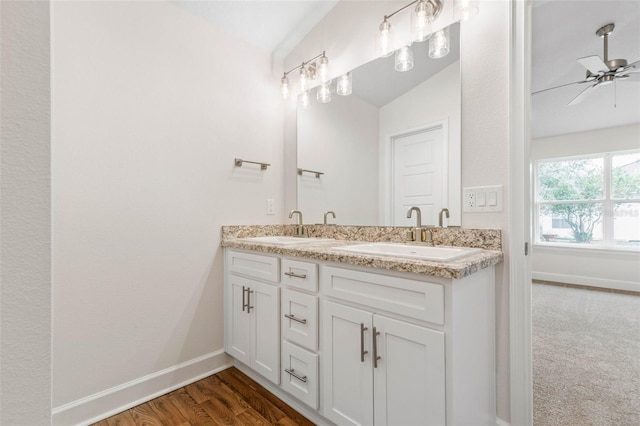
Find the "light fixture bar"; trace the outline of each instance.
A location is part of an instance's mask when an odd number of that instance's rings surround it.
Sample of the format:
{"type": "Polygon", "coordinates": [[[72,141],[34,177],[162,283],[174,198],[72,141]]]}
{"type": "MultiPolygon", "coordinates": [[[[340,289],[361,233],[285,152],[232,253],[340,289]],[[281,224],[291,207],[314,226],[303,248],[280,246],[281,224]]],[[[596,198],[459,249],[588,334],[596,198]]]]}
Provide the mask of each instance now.
{"type": "Polygon", "coordinates": [[[323,51],[323,52],[308,60],[303,62],[299,65],[295,67],[288,71],[284,72],[285,77],[292,72],[298,70],[303,67],[324,56],[326,57],[325,51],[323,51]]]}
{"type": "MultiPolygon", "coordinates": [[[[442,10],[442,0],[426,0],[427,3],[432,3],[434,11],[433,19],[435,20],[438,16],[442,10]]],[[[415,0],[388,15],[385,15],[383,21],[385,21],[402,11],[413,5],[417,3],[422,0],[415,0]]]]}
{"type": "Polygon", "coordinates": [[[421,0],[414,0],[414,1],[404,6],[392,13],[388,15],[385,15],[384,18],[385,21],[402,11],[411,6],[419,2],[421,0]]]}

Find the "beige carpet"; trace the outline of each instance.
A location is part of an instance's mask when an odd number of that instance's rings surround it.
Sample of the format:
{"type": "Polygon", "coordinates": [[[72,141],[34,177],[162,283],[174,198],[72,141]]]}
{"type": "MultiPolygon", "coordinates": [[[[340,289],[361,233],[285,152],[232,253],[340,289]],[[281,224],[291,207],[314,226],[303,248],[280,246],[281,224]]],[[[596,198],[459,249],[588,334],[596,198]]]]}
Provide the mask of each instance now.
{"type": "Polygon", "coordinates": [[[611,425],[640,425],[640,296],[605,292],[541,284],[534,284],[532,297],[534,410],[534,426],[561,425],[566,426],[611,425]]]}

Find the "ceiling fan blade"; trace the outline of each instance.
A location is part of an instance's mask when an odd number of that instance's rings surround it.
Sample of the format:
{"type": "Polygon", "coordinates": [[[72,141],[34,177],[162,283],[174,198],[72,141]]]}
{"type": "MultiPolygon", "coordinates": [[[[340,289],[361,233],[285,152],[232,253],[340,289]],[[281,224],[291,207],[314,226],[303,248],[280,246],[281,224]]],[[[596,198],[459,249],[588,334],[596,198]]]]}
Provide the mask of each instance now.
{"type": "Polygon", "coordinates": [[[544,92],[551,90],[557,89],[563,87],[572,85],[577,84],[586,83],[587,81],[582,80],[580,81],[579,81],[568,83],[553,87],[544,89],[534,92],[532,92],[532,95],[538,94],[544,92]]]}
{"type": "Polygon", "coordinates": [[[581,92],[570,102],[569,102],[568,106],[572,106],[577,104],[583,101],[585,97],[586,97],[597,88],[600,84],[599,82],[585,88],[582,92],[581,92]]]}
{"type": "Polygon", "coordinates": [[[587,57],[579,58],[578,61],[581,65],[583,65],[590,73],[598,75],[600,72],[605,72],[609,71],[609,68],[599,56],[589,56],[587,57]]]}
{"type": "Polygon", "coordinates": [[[622,70],[616,71],[616,75],[627,75],[633,73],[639,73],[640,71],[640,60],[639,60],[624,67],[622,70]]]}

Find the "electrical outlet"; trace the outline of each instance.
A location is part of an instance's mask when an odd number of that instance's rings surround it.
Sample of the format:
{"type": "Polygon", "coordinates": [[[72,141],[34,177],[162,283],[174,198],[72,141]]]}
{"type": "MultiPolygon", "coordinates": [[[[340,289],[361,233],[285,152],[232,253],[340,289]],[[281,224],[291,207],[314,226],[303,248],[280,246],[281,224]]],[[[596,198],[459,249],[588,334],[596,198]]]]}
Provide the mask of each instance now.
{"type": "Polygon", "coordinates": [[[275,200],[270,198],[266,200],[266,214],[269,215],[274,215],[275,213],[275,200]]]}
{"type": "Polygon", "coordinates": [[[476,196],[475,192],[469,191],[465,191],[464,197],[464,206],[468,208],[472,208],[476,207],[476,196]]]}

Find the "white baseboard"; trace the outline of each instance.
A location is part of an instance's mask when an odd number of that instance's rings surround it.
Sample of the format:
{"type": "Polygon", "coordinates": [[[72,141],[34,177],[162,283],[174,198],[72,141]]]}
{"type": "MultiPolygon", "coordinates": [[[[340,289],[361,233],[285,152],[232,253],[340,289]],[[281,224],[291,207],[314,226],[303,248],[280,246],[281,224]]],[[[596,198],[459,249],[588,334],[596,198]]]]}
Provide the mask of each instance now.
{"type": "Polygon", "coordinates": [[[54,408],[52,412],[52,422],[53,426],[82,425],[89,425],[189,384],[232,366],[232,360],[222,349],[131,381],[106,390],[54,408]]]}
{"type": "Polygon", "coordinates": [[[604,288],[611,289],[640,292],[640,283],[629,281],[615,280],[575,275],[561,274],[538,272],[532,272],[532,279],[537,280],[555,282],[604,288]]]}
{"type": "Polygon", "coordinates": [[[496,418],[496,426],[509,426],[511,425],[507,422],[499,418],[496,418]]]}

